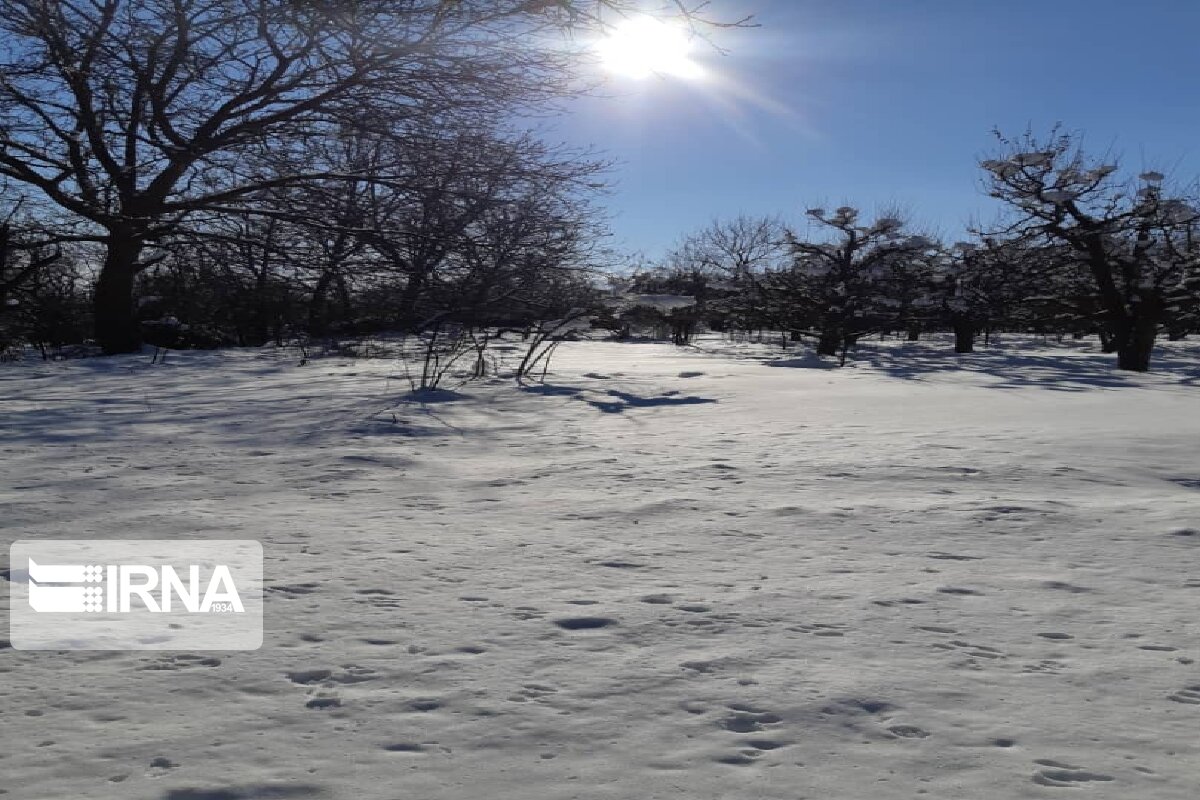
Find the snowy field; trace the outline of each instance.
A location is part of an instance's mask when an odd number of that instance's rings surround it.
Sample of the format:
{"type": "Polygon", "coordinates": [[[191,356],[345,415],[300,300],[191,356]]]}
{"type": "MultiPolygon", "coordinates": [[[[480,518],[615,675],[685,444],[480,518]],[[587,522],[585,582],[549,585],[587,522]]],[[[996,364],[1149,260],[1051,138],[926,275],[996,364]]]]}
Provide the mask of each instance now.
{"type": "Polygon", "coordinates": [[[267,641],[259,652],[42,652],[0,651],[0,792],[12,798],[141,800],[698,798],[828,800],[1065,798],[1195,800],[1200,784],[1200,343],[1165,344],[1153,375],[1117,374],[1109,357],[1079,346],[1002,348],[956,358],[945,343],[871,344],[843,371],[761,346],[731,346],[710,338],[687,350],[660,344],[583,342],[563,346],[543,387],[484,381],[413,403],[393,360],[320,359],[299,367],[291,352],[174,353],[164,366],[141,356],[0,368],[0,527],[12,538],[257,538],[266,548],[267,641]]]}

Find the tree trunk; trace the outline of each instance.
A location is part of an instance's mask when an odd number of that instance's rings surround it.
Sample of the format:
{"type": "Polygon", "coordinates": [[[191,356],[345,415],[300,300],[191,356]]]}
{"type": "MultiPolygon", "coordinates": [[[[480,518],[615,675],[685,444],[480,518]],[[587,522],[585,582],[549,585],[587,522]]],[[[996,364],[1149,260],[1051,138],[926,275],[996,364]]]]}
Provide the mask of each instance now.
{"type": "Polygon", "coordinates": [[[821,331],[818,341],[817,351],[819,355],[837,355],[842,341],[842,337],[839,330],[835,328],[828,328],[821,331]]]}
{"type": "Polygon", "coordinates": [[[264,345],[270,339],[271,315],[270,302],[267,296],[267,288],[266,273],[265,269],[256,275],[253,302],[253,308],[248,333],[243,344],[256,347],[264,345]]]}
{"type": "Polygon", "coordinates": [[[407,333],[416,333],[422,321],[418,316],[419,306],[425,283],[425,274],[416,270],[408,274],[408,280],[399,300],[398,321],[400,329],[407,333]]]}
{"type": "Polygon", "coordinates": [[[323,273],[318,279],[309,302],[307,327],[309,336],[313,338],[320,338],[325,336],[329,330],[328,321],[329,317],[328,298],[329,291],[337,274],[331,271],[323,273]]]}
{"type": "Polygon", "coordinates": [[[921,327],[919,323],[912,323],[907,328],[907,341],[914,342],[919,341],[921,331],[921,327]]]}
{"type": "Polygon", "coordinates": [[[134,279],[137,273],[137,262],[143,243],[137,238],[110,236],[104,262],[96,283],[93,301],[94,331],[96,340],[105,355],[136,352],[141,348],[141,333],[133,302],[134,279]]]}
{"type": "Polygon", "coordinates": [[[975,326],[968,320],[955,320],[953,323],[953,329],[955,337],[955,352],[962,354],[974,352],[974,342],[976,333],[975,326]]]}
{"type": "Polygon", "coordinates": [[[1140,372],[1148,372],[1157,331],[1157,325],[1155,321],[1148,319],[1137,319],[1128,324],[1127,330],[1117,351],[1119,369],[1140,372]]]}

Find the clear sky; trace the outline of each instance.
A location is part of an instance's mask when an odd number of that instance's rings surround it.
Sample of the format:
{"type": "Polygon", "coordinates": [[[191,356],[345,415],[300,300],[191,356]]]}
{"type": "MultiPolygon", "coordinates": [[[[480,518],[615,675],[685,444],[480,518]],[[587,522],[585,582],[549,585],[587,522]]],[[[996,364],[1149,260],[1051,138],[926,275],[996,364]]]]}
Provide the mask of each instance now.
{"type": "Polygon", "coordinates": [[[805,207],[850,203],[868,211],[898,203],[924,228],[957,238],[971,216],[993,217],[993,207],[980,190],[977,159],[993,148],[992,127],[1019,134],[1029,125],[1044,132],[1056,121],[1083,133],[1089,150],[1115,152],[1129,168],[1154,167],[1186,182],[1200,173],[1200,0],[711,0],[711,13],[721,19],[753,12],[758,28],[716,33],[725,55],[700,47],[697,57],[710,77],[702,80],[610,78],[602,95],[574,102],[555,133],[574,144],[591,144],[619,162],[613,174],[617,186],[609,200],[616,246],[658,257],[683,235],[716,217],[773,213],[798,222],[805,207]]]}

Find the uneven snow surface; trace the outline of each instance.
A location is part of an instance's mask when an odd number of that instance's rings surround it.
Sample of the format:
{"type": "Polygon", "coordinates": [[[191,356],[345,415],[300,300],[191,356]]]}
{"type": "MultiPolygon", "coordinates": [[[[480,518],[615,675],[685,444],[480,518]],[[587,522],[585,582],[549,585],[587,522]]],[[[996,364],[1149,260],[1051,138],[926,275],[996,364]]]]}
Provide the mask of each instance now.
{"type": "Polygon", "coordinates": [[[515,800],[574,798],[1002,799],[1059,798],[1194,800],[1200,792],[1200,346],[1164,345],[1156,374],[1117,374],[1112,359],[1082,347],[1006,346],[956,358],[944,342],[870,345],[842,371],[766,347],[732,346],[712,337],[686,350],[663,344],[581,342],[562,346],[544,385],[483,382],[413,400],[395,361],[320,359],[299,367],[290,352],[175,353],[161,366],[142,356],[0,369],[0,545],[17,538],[258,538],[266,549],[266,644],[256,652],[22,652],[0,645],[0,792],[17,799],[237,800],[289,798],[515,800]]]}

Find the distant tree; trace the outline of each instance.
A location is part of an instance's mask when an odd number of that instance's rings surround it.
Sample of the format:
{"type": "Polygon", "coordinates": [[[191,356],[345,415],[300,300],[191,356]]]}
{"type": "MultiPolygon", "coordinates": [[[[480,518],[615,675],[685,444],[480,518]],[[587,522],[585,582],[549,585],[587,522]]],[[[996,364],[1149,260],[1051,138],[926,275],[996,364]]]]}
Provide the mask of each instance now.
{"type": "Polygon", "coordinates": [[[793,234],[789,237],[793,258],[792,266],[771,274],[770,289],[774,304],[781,307],[780,315],[788,317],[795,331],[816,337],[818,354],[843,356],[864,334],[903,322],[919,292],[910,290],[914,285],[928,283],[913,276],[929,273],[940,246],[928,237],[906,233],[904,221],[893,215],[882,216],[870,223],[859,223],[859,210],[846,206],[829,213],[819,208],[809,209],[807,214],[827,236],[804,240],[793,234]]]}
{"type": "Polygon", "coordinates": [[[691,275],[693,285],[681,293],[695,295],[703,313],[721,328],[734,327],[746,330],[761,329],[769,324],[768,311],[762,284],[763,276],[785,264],[789,256],[786,227],[776,217],[753,217],[742,215],[728,220],[715,220],[704,228],[686,237],[668,256],[667,261],[677,273],[691,275]]]}
{"type": "Polygon", "coordinates": [[[592,201],[602,188],[606,165],[581,152],[547,145],[531,136],[495,128],[407,135],[384,143],[383,153],[395,148],[394,162],[403,162],[403,181],[372,184],[366,221],[357,235],[377,256],[385,279],[402,284],[395,321],[401,330],[416,331],[430,320],[451,320],[473,326],[492,324],[519,325],[543,305],[547,286],[557,293],[603,261],[604,217],[592,201]]]}
{"type": "Polygon", "coordinates": [[[0,221],[0,353],[25,342],[49,338],[64,344],[72,338],[66,328],[60,331],[46,328],[49,318],[39,320],[39,313],[49,311],[44,306],[44,289],[51,281],[51,276],[60,272],[64,264],[63,251],[54,233],[43,229],[36,221],[23,214],[22,203],[18,200],[12,203],[0,221]]]}
{"type": "Polygon", "coordinates": [[[1045,141],[1030,134],[1015,140],[999,136],[1002,150],[998,157],[981,162],[988,176],[989,192],[1009,206],[1013,218],[997,233],[1024,237],[1033,243],[1064,244],[1090,275],[1104,330],[1118,356],[1118,367],[1123,370],[1148,371],[1159,328],[1172,322],[1195,297],[1190,288],[1197,268],[1196,232],[1200,214],[1192,203],[1166,189],[1162,173],[1144,172],[1136,180],[1120,179],[1117,164],[1085,155],[1074,136],[1055,132],[1045,141]]]}
{"type": "Polygon", "coordinates": [[[1066,281],[1072,275],[1057,261],[1065,254],[1053,248],[1029,248],[1019,239],[999,240],[990,236],[975,242],[960,242],[950,248],[939,261],[933,277],[937,288],[934,293],[940,309],[941,321],[954,332],[956,353],[973,353],[977,335],[998,326],[1017,327],[1067,313],[1075,320],[1086,316],[1086,312],[1071,300],[1079,295],[1066,281]]]}
{"type": "Polygon", "coordinates": [[[0,315],[5,309],[18,305],[21,291],[35,282],[39,274],[62,258],[62,249],[55,244],[53,237],[32,229],[28,224],[24,224],[17,218],[18,208],[13,208],[0,222],[0,315]]]}

